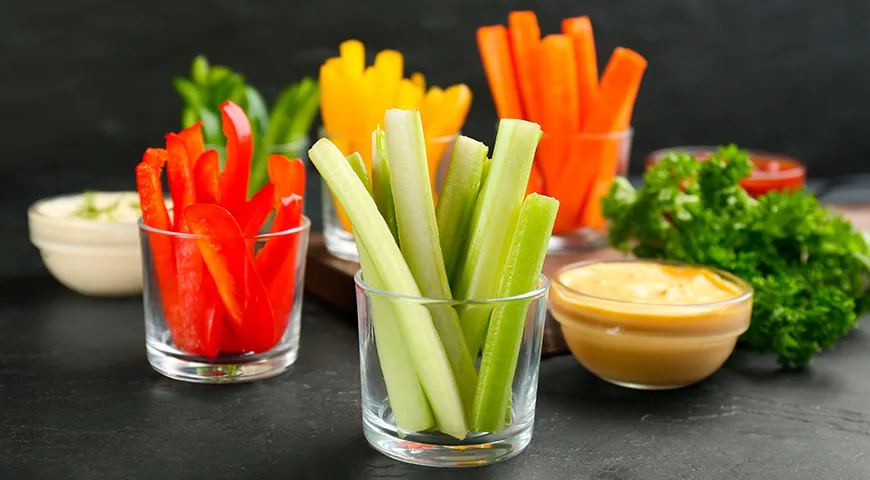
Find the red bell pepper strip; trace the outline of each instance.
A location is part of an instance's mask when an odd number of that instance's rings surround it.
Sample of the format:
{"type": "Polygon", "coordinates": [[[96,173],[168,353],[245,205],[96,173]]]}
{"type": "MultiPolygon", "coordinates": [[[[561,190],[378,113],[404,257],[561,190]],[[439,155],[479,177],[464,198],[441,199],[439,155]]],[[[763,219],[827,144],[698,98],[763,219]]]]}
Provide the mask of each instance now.
{"type": "Polygon", "coordinates": [[[225,326],[221,340],[220,351],[227,354],[240,354],[248,351],[240,337],[233,331],[231,321],[228,315],[224,309],[221,320],[225,326]]]}
{"type": "Polygon", "coordinates": [[[244,235],[248,236],[258,234],[270,212],[274,207],[273,199],[275,187],[272,183],[268,182],[248,201],[242,214],[239,218],[239,224],[242,229],[244,235]]]}
{"type": "Polygon", "coordinates": [[[166,149],[152,148],[148,148],[143,157],[142,163],[155,166],[161,169],[165,166],[167,159],[168,155],[166,149]]]}
{"type": "MultiPolygon", "coordinates": [[[[255,265],[268,291],[276,323],[276,330],[281,337],[287,327],[295,296],[295,278],[297,263],[297,254],[302,232],[273,237],[267,240],[255,259],[255,265]]],[[[277,211],[270,233],[277,233],[299,227],[302,223],[302,197],[295,195],[282,199],[282,204],[277,211]]]]}
{"type": "Polygon", "coordinates": [[[175,231],[180,231],[182,219],[182,213],[187,206],[196,203],[196,199],[193,175],[193,166],[182,139],[176,134],[171,133],[166,135],[166,144],[168,156],[166,169],[170,192],[173,202],[173,225],[175,231]]]}
{"type": "MultiPolygon", "coordinates": [[[[219,351],[224,327],[223,318],[223,307],[213,279],[204,264],[195,237],[176,237],[174,243],[175,247],[181,323],[186,335],[187,343],[184,350],[189,353],[203,355],[209,358],[215,358],[219,351]]],[[[181,223],[181,233],[193,233],[188,226],[187,221],[183,219],[181,223]]]]}
{"type": "Polygon", "coordinates": [[[206,151],[199,157],[194,166],[194,180],[197,203],[206,203],[217,204],[218,200],[220,168],[219,161],[219,153],[215,150],[210,149],[206,151]]]}
{"type": "MultiPolygon", "coordinates": [[[[177,309],[178,295],[175,256],[175,250],[170,235],[148,232],[150,254],[156,275],[164,315],[173,341],[178,348],[185,349],[186,340],[177,309]]],[[[172,231],[171,222],[165,204],[161,179],[161,168],[168,154],[162,149],[147,149],[143,160],[136,168],[137,185],[144,224],[152,228],[164,231],[172,231]]]]}
{"type": "Polygon", "coordinates": [[[275,329],[275,322],[269,300],[268,293],[254,266],[254,262],[239,226],[228,210],[216,205],[198,204],[187,207],[184,212],[185,221],[192,232],[199,235],[196,239],[197,245],[214,280],[229,317],[232,328],[245,345],[246,349],[258,353],[271,349],[279,339],[275,329]]]}
{"type": "Polygon", "coordinates": [[[280,207],[280,200],[295,194],[304,197],[305,183],[305,166],[299,158],[291,160],[282,155],[271,155],[268,159],[267,167],[270,180],[275,186],[276,206],[280,207]]]}
{"type": "Polygon", "coordinates": [[[178,133],[178,135],[183,142],[188,153],[188,158],[192,161],[198,160],[205,150],[202,129],[202,123],[201,121],[194,124],[178,133]]]}
{"type": "Polygon", "coordinates": [[[233,215],[238,216],[244,208],[247,194],[253,148],[251,126],[247,117],[241,107],[231,101],[227,101],[220,106],[222,114],[222,129],[227,139],[226,146],[226,160],[224,169],[219,179],[220,194],[219,195],[220,205],[230,211],[233,215]]]}

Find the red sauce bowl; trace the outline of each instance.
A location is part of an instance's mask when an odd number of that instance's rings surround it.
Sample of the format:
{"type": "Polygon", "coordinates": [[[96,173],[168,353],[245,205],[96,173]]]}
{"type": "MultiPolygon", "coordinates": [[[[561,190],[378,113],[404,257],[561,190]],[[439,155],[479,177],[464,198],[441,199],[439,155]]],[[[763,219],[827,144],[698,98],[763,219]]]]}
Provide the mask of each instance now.
{"type": "MultiPolygon", "coordinates": [[[[806,175],[806,169],[804,165],[792,157],[780,154],[751,150],[746,150],[755,167],[751,172],[750,176],[741,181],[741,185],[752,197],[758,197],[772,190],[784,190],[800,188],[805,185],[806,175]]],[[[666,155],[673,151],[693,155],[698,161],[704,161],[709,155],[719,150],[715,147],[705,146],[684,146],[657,150],[648,155],[645,166],[648,169],[666,155]]]]}

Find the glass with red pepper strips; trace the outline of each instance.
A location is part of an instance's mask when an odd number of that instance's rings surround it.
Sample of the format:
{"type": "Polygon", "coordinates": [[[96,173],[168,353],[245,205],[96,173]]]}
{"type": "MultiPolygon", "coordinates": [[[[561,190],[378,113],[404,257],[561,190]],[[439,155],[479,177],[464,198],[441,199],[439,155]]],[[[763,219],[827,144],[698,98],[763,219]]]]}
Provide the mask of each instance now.
{"type": "Polygon", "coordinates": [[[242,109],[230,101],[221,106],[223,130],[227,138],[225,167],[221,171],[216,150],[204,150],[200,125],[194,125],[178,133],[166,134],[166,149],[149,148],[135,171],[143,216],[139,223],[143,263],[143,287],[147,356],[154,369],[168,377],[193,382],[242,382],[271,377],[285,371],[295,361],[298,349],[304,271],[310,221],[301,214],[306,174],[301,161],[274,154],[268,158],[268,182],[248,199],[248,190],[252,149],[251,126],[242,109]],[[171,215],[163,199],[161,175],[165,167],[172,201],[171,215]]]}

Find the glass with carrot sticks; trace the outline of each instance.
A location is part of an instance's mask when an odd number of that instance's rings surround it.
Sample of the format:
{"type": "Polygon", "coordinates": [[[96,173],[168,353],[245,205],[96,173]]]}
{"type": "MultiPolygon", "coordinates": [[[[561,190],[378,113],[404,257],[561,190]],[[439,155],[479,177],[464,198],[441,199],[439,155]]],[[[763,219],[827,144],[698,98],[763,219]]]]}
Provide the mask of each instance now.
{"type": "Polygon", "coordinates": [[[585,16],[563,19],[560,33],[542,36],[536,15],[531,11],[513,11],[508,16],[508,25],[483,26],[477,30],[477,44],[499,119],[520,118],[540,124],[544,133],[539,146],[528,189],[557,198],[561,203],[549,251],[567,253],[597,248],[604,244],[605,221],[601,211],[600,203],[616,175],[625,173],[632,141],[631,116],[647,62],[641,54],[620,46],[614,50],[599,78],[596,48],[590,19],[585,16]]]}
{"type": "Polygon", "coordinates": [[[166,136],[166,148],[149,148],[135,171],[142,214],[139,224],[143,266],[143,293],[147,357],[154,369],[170,378],[192,382],[244,382],[270,377],[285,371],[296,359],[299,341],[303,280],[310,222],[302,213],[306,169],[300,160],[272,154],[267,159],[268,181],[252,195],[248,195],[252,149],[251,126],[242,108],[230,101],[221,105],[223,129],[227,136],[225,165],[221,170],[218,151],[205,148],[200,124],[166,136]],[[161,177],[165,169],[172,201],[171,209],[165,204],[161,177]]]}
{"type": "MultiPolygon", "coordinates": [[[[371,175],[371,132],[378,128],[387,110],[394,108],[419,110],[423,122],[430,179],[435,188],[443,166],[449,158],[453,143],[461,130],[469,111],[472,97],[470,89],[465,84],[457,84],[443,89],[436,86],[427,86],[425,76],[418,72],[404,78],[404,58],[400,52],[393,50],[384,50],[376,54],[373,65],[366,66],[364,44],[357,40],[348,40],[340,44],[338,57],[327,59],[321,67],[319,75],[321,116],[325,127],[321,135],[331,140],[345,156],[358,151],[371,175]]],[[[346,260],[359,261],[350,225],[340,206],[323,186],[323,202],[324,240],[329,253],[346,260]]]]}

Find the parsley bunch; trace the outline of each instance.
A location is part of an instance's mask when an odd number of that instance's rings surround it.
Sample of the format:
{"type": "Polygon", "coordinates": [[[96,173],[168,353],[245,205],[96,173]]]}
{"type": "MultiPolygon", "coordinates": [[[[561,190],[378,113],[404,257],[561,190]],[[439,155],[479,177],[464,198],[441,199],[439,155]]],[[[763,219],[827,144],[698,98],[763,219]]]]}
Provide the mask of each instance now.
{"type": "Polygon", "coordinates": [[[870,249],[865,237],[840,215],[821,207],[813,195],[802,191],[782,192],[772,191],[756,199],[751,198],[738,183],[751,172],[752,164],[745,152],[730,144],[701,163],[688,154],[671,153],[646,172],[643,186],[636,191],[625,178],[618,178],[602,202],[605,217],[610,220],[609,241],[613,247],[642,258],[658,258],[710,266],[731,272],[748,281],[755,290],[751,324],[740,340],[759,353],[776,352],[782,365],[803,366],[821,349],[829,347],[853,327],[858,317],[869,310],[868,277],[870,270],[870,249]]]}

